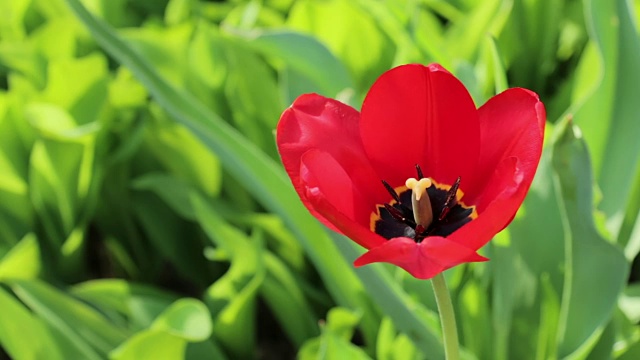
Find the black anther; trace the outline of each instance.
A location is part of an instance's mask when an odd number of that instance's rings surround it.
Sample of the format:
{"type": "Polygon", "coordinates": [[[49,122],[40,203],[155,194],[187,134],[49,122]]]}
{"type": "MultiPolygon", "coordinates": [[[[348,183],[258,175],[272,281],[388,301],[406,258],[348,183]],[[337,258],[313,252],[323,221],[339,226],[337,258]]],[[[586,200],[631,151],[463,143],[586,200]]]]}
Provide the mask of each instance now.
{"type": "Polygon", "coordinates": [[[400,198],[399,196],[393,188],[384,180],[382,180],[382,182],[386,189],[393,198],[397,203],[400,203],[400,198]]]}
{"type": "Polygon", "coordinates": [[[421,168],[420,165],[416,164],[415,167],[417,172],[418,178],[419,181],[421,179],[424,178],[424,176],[421,168]]]}
{"type": "Polygon", "coordinates": [[[447,197],[444,204],[440,214],[438,218],[439,221],[443,220],[449,212],[451,208],[453,208],[457,203],[457,199],[456,197],[459,186],[461,179],[460,175],[455,182],[451,187],[447,193],[447,197]]]}

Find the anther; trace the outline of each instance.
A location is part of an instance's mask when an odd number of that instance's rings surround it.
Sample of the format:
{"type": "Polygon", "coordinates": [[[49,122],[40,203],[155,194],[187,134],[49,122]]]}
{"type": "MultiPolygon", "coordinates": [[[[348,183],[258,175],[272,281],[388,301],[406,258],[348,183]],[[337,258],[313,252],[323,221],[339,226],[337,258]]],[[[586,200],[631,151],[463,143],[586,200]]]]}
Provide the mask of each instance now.
{"type": "Polygon", "coordinates": [[[400,203],[400,198],[399,196],[393,188],[384,180],[382,180],[382,182],[386,189],[393,198],[397,203],[400,203]]]}
{"type": "Polygon", "coordinates": [[[404,223],[406,222],[406,218],[403,216],[402,212],[390,205],[385,203],[384,206],[385,208],[395,220],[404,223]]]}
{"type": "Polygon", "coordinates": [[[418,180],[423,179],[424,177],[422,170],[420,166],[421,165],[416,164],[415,167],[417,172],[418,178],[418,180]]]}
{"type": "Polygon", "coordinates": [[[455,182],[451,187],[447,193],[447,196],[441,212],[438,218],[439,221],[443,220],[449,212],[451,208],[453,208],[457,203],[457,192],[461,179],[460,175],[455,182]]]}

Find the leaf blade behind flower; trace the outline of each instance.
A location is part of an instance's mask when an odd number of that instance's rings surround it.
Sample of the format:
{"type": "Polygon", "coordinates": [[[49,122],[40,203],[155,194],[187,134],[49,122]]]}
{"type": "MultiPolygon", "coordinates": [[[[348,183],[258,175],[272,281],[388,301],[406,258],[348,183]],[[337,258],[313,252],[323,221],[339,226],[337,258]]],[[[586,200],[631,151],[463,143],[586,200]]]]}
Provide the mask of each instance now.
{"type": "Polygon", "coordinates": [[[605,240],[595,227],[593,216],[592,186],[593,180],[590,161],[586,145],[579,131],[569,120],[558,127],[557,137],[553,149],[552,163],[557,174],[555,184],[561,195],[559,200],[565,233],[565,264],[566,272],[560,310],[560,318],[558,332],[560,343],[558,356],[568,357],[589,353],[612,316],[618,296],[622,292],[628,272],[628,265],[621,250],[605,240]]]}
{"type": "MultiPolygon", "coordinates": [[[[602,203],[598,206],[607,216],[607,228],[617,237],[624,218],[625,207],[630,205],[634,201],[630,197],[640,166],[640,144],[637,140],[640,135],[640,129],[637,125],[640,104],[636,99],[636,91],[640,76],[636,66],[640,60],[640,39],[627,0],[604,1],[584,0],[586,10],[585,17],[593,41],[589,43],[577,69],[577,80],[572,96],[576,123],[584,130],[584,137],[592,153],[594,174],[603,192],[602,203]]],[[[618,240],[625,243],[628,238],[622,238],[618,240]]]]}

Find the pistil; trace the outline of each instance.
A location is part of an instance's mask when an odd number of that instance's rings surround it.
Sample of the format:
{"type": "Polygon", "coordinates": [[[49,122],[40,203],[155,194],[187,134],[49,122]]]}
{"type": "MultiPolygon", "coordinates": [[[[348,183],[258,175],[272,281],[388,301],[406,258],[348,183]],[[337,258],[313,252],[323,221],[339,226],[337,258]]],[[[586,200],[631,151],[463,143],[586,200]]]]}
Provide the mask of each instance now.
{"type": "Polygon", "coordinates": [[[430,199],[426,189],[432,186],[432,181],[428,178],[422,178],[418,180],[414,178],[408,178],[405,183],[406,187],[412,191],[412,196],[411,196],[414,219],[417,225],[419,225],[426,230],[433,221],[433,212],[430,199]]]}

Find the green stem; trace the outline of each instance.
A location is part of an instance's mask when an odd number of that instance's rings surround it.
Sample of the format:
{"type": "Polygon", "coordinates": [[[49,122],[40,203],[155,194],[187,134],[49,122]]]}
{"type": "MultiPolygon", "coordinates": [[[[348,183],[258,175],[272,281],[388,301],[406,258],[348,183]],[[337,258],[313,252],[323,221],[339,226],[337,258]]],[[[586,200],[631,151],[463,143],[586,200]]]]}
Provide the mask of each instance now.
{"type": "MultiPolygon", "coordinates": [[[[454,311],[449,292],[443,274],[440,273],[431,279],[439,312],[443,334],[443,340],[445,348],[445,356],[446,360],[459,360],[459,356],[458,339],[454,311]]],[[[412,204],[414,219],[417,224],[427,229],[433,220],[433,215],[427,188],[431,187],[433,182],[428,178],[422,178],[422,172],[416,164],[421,179],[417,180],[413,178],[406,180],[406,187],[412,190],[412,204]]]]}
{"type": "Polygon", "coordinates": [[[445,348],[445,358],[448,360],[458,360],[459,358],[458,336],[457,331],[454,311],[450,295],[442,272],[431,279],[439,312],[443,334],[443,340],[445,348]]]}

